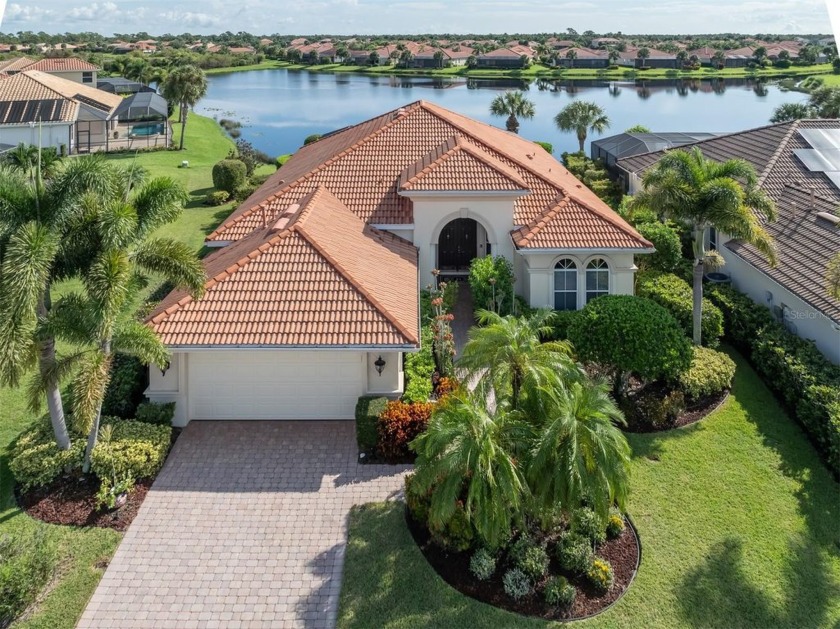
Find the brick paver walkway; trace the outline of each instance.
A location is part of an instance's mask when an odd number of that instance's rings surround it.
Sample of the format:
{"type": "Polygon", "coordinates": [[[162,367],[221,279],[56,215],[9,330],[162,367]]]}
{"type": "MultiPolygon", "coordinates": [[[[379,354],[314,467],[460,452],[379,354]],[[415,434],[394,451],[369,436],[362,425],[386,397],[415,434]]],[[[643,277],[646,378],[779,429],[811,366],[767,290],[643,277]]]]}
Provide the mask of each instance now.
{"type": "Polygon", "coordinates": [[[358,465],[353,422],[277,422],[193,422],[187,426],[117,551],[79,623],[80,628],[170,627],[179,629],[222,627],[331,627],[335,624],[347,533],[347,516],[351,505],[399,497],[406,467],[358,465]]]}

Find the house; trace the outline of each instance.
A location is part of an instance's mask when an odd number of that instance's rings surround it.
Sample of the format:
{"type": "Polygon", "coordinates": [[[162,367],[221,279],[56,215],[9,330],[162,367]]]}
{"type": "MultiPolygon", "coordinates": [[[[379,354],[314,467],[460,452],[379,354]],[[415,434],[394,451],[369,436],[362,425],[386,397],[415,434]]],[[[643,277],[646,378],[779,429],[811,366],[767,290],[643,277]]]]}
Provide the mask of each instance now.
{"type": "Polygon", "coordinates": [[[594,48],[605,48],[609,47],[616,46],[621,43],[621,40],[615,38],[607,37],[603,37],[599,38],[595,38],[590,42],[590,46],[594,48]]]}
{"type": "Polygon", "coordinates": [[[490,254],[505,256],[514,265],[517,291],[531,306],[575,309],[600,294],[632,294],[636,254],[652,252],[652,246],[542,148],[523,138],[434,105],[420,101],[326,136],[304,147],[207,238],[206,245],[221,248],[205,259],[208,281],[201,300],[173,291],[147,319],[173,353],[168,370],[150,369],[149,399],[157,402],[176,401],[176,425],[195,419],[351,419],[358,396],[368,393],[398,396],[403,388],[403,354],[419,349],[418,291],[434,281],[433,268],[446,278],[464,277],[473,258],[490,254]]]}
{"type": "Polygon", "coordinates": [[[126,95],[134,94],[140,92],[155,92],[155,89],[141,82],[121,77],[107,77],[103,78],[99,78],[96,85],[97,89],[115,94],[126,95]]]}
{"type": "Polygon", "coordinates": [[[676,69],[678,64],[675,53],[669,53],[652,48],[648,48],[648,56],[645,60],[638,57],[639,48],[634,48],[632,57],[627,56],[626,52],[621,56],[632,61],[636,68],[643,68],[641,67],[653,68],[676,69]]]}
{"type": "Polygon", "coordinates": [[[99,67],[80,58],[76,57],[63,57],[53,58],[47,57],[28,65],[23,69],[38,71],[53,75],[60,78],[85,85],[96,86],[99,67]]]}
{"type": "Polygon", "coordinates": [[[684,132],[646,133],[626,132],[591,141],[591,160],[600,160],[614,177],[618,178],[625,192],[627,192],[629,184],[626,179],[622,180],[616,164],[618,160],[629,156],[683,146],[705,139],[716,137],[723,134],[702,132],[692,133],[684,132]]]}
{"type": "MultiPolygon", "coordinates": [[[[686,146],[700,148],[706,157],[720,161],[735,158],[745,159],[756,168],[761,186],[777,204],[778,220],[766,225],[778,248],[778,264],[772,268],[753,247],[720,234],[710,233],[710,245],[719,250],[726,261],[724,269],[735,287],[747,294],[758,303],[767,305],[788,328],[802,337],[813,340],[818,348],[833,362],[840,364],[840,301],[829,297],[823,279],[829,259],[840,250],[840,172],[836,171],[840,152],[840,120],[804,120],[777,124],[700,141],[686,146]]],[[[630,183],[631,194],[639,189],[641,175],[663,155],[662,150],[618,160],[618,167],[630,183]]]]}
{"type": "Polygon", "coordinates": [[[34,60],[28,57],[23,56],[21,57],[15,57],[4,61],[0,61],[0,75],[13,75],[20,72],[28,66],[33,64],[34,60]]]}
{"type": "Polygon", "coordinates": [[[726,51],[724,63],[725,67],[730,68],[735,68],[746,67],[750,62],[755,60],[753,56],[756,49],[757,48],[748,46],[726,51]]]}
{"type": "Polygon", "coordinates": [[[456,49],[452,48],[428,48],[414,55],[411,62],[411,66],[415,68],[461,67],[466,66],[469,58],[474,54],[472,47],[460,46],[456,49]],[[440,63],[435,56],[438,51],[442,56],[440,63]]]}
{"type": "Polygon", "coordinates": [[[118,110],[126,101],[120,96],[36,70],[26,70],[0,80],[0,144],[23,144],[51,146],[64,153],[90,152],[97,150],[108,150],[114,145],[118,145],[121,138],[131,133],[131,127],[121,126],[118,110]]]}
{"type": "Polygon", "coordinates": [[[534,52],[529,48],[522,46],[517,46],[510,48],[500,48],[477,57],[476,64],[478,68],[493,68],[516,69],[524,68],[534,56],[534,52]]]}
{"type": "Polygon", "coordinates": [[[559,67],[572,68],[607,68],[609,64],[608,52],[601,50],[596,50],[580,47],[574,47],[564,50],[557,51],[556,63],[559,67]],[[569,51],[573,51],[575,58],[568,58],[569,51]]]}

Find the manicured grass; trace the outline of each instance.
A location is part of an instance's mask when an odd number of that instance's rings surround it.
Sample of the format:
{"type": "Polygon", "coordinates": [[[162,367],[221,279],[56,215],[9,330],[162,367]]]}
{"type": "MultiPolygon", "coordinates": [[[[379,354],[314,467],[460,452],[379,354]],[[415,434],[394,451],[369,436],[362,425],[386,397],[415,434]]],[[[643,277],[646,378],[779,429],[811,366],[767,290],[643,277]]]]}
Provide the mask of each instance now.
{"type": "Polygon", "coordinates": [[[258,70],[275,69],[287,66],[284,62],[267,60],[260,63],[240,66],[223,68],[214,68],[205,70],[205,73],[209,75],[258,70]]]}
{"type": "Polygon", "coordinates": [[[835,87],[840,87],[840,74],[835,74],[822,74],[818,76],[823,81],[822,85],[826,86],[835,87]]]}
{"type": "MultiPolygon", "coordinates": [[[[739,367],[733,393],[722,408],[695,426],[659,434],[629,436],[634,453],[630,511],[639,530],[643,546],[642,566],[632,587],[615,607],[584,624],[588,627],[737,627],[741,628],[836,627],[840,621],[840,560],[837,546],[840,529],[840,491],[797,426],[788,418],[745,360],[733,353],[739,367]]],[[[339,616],[339,627],[539,627],[547,624],[501,611],[460,595],[441,580],[424,559],[404,525],[402,503],[365,505],[352,513],[339,616]]]]}

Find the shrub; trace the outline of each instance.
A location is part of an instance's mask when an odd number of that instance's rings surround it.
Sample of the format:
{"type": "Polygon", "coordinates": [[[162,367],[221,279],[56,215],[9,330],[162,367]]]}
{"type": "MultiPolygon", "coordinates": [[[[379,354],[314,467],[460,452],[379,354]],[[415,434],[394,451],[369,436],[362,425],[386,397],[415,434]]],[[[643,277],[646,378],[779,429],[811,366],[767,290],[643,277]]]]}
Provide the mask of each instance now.
{"type": "Polygon", "coordinates": [[[409,443],[426,428],[433,408],[431,404],[427,402],[406,403],[401,401],[392,401],[387,403],[385,408],[379,418],[378,429],[377,452],[384,458],[389,460],[398,459],[409,456],[409,443]]]}
{"type": "MultiPolygon", "coordinates": [[[[691,286],[684,280],[673,274],[664,274],[656,272],[646,272],[637,274],[637,294],[642,297],[646,297],[667,308],[682,327],[686,335],[690,337],[693,335],[693,294],[691,286]]],[[[723,333],[723,317],[721,312],[708,298],[703,299],[701,327],[703,344],[716,348],[723,333]]]]}
{"type": "Polygon", "coordinates": [[[483,581],[488,580],[495,571],[496,565],[496,560],[492,553],[485,548],[479,548],[473,555],[470,561],[470,571],[476,579],[483,581]]]}
{"type": "Polygon", "coordinates": [[[414,473],[410,473],[404,478],[406,503],[409,512],[414,520],[419,523],[426,524],[428,520],[429,509],[431,502],[431,492],[421,492],[417,490],[414,473]]]}
{"type": "Polygon", "coordinates": [[[777,325],[770,310],[762,305],[756,303],[729,285],[713,285],[705,291],[706,297],[716,305],[721,311],[724,319],[725,329],[725,337],[727,341],[748,355],[751,351],[753,342],[758,338],[763,330],[777,325]]]}
{"type": "Polygon", "coordinates": [[[540,146],[547,152],[550,154],[554,153],[553,152],[553,146],[552,144],[548,142],[536,141],[535,143],[540,146]]]}
{"type": "Polygon", "coordinates": [[[703,397],[713,395],[730,388],[734,377],[736,367],[734,361],[724,353],[703,347],[695,347],[691,367],[679,376],[679,384],[681,389],[689,399],[696,400],[703,397]]]}
{"type": "Polygon", "coordinates": [[[476,258],[471,262],[468,280],[476,309],[486,309],[495,311],[502,315],[510,314],[512,310],[513,281],[514,277],[512,264],[508,259],[502,256],[486,256],[476,258]]]}
{"type": "Polygon", "coordinates": [[[523,571],[534,583],[544,577],[548,570],[549,562],[549,558],[546,551],[543,547],[536,545],[532,545],[525,549],[523,554],[516,563],[516,567],[523,571]]]}
{"type": "Polygon", "coordinates": [[[432,376],[435,370],[435,363],[432,349],[433,341],[433,334],[430,325],[424,325],[421,331],[421,349],[415,353],[406,354],[404,367],[405,389],[402,399],[407,402],[414,403],[427,402],[431,397],[433,390],[432,376]]]}
{"type": "Polygon", "coordinates": [[[518,600],[526,596],[531,593],[531,584],[526,574],[521,570],[517,568],[513,568],[505,573],[503,580],[503,585],[505,593],[513,599],[518,600]]]}
{"type": "Polygon", "coordinates": [[[243,162],[237,159],[225,159],[218,162],[213,166],[212,173],[212,180],[215,188],[219,190],[225,191],[232,195],[239,188],[245,184],[247,175],[247,167],[243,162]]]}
{"type": "Polygon", "coordinates": [[[568,608],[573,605],[576,595],[576,590],[568,581],[565,577],[559,576],[555,576],[548,579],[543,591],[546,602],[552,606],[564,608],[568,608]]]}
{"type": "Polygon", "coordinates": [[[231,195],[227,191],[223,190],[218,190],[211,192],[207,195],[206,202],[207,205],[215,206],[219,206],[223,205],[229,201],[231,195]]]}
{"type": "Polygon", "coordinates": [[[572,519],[572,530],[596,544],[600,544],[604,542],[606,538],[606,524],[591,508],[585,507],[574,511],[572,519]]]}
{"type": "Polygon", "coordinates": [[[240,203],[244,201],[250,197],[257,190],[259,186],[253,184],[248,182],[235,190],[233,194],[233,200],[240,203]]]}
{"type": "Polygon", "coordinates": [[[624,414],[628,425],[631,429],[644,431],[665,429],[674,426],[679,416],[685,409],[685,396],[681,390],[663,391],[661,387],[645,387],[640,391],[620,401],[619,405],[624,414]]]}
{"type": "Polygon", "coordinates": [[[148,383],[148,375],[146,366],[136,357],[117,352],[114,354],[111,371],[111,375],[102,405],[102,416],[114,416],[126,419],[135,418],[138,405],[143,401],[143,393],[148,383]]]}
{"type": "Polygon", "coordinates": [[[84,439],[72,439],[70,450],[60,450],[56,444],[54,435],[48,418],[44,418],[35,425],[20,435],[13,445],[10,452],[9,467],[12,474],[23,491],[49,484],[66,471],[81,467],[85,445],[84,439]]]}
{"type": "Polygon", "coordinates": [[[609,367],[614,371],[617,381],[629,372],[645,380],[672,379],[689,367],[691,358],[691,345],[675,320],[666,309],[648,299],[626,295],[606,295],[591,301],[574,320],[567,332],[581,359],[598,363],[609,367]]]}
{"type": "Polygon", "coordinates": [[[626,525],[625,524],[624,518],[620,511],[616,508],[611,508],[607,523],[606,532],[608,539],[614,539],[620,536],[624,530],[626,525]]]}
{"type": "Polygon", "coordinates": [[[360,451],[365,452],[373,452],[376,448],[378,433],[378,422],[380,414],[384,411],[388,402],[388,398],[377,396],[363,396],[358,399],[355,411],[356,429],[356,433],[357,443],[360,451]]]}
{"type": "Polygon", "coordinates": [[[557,558],[562,568],[577,574],[585,573],[591,567],[594,555],[591,542],[582,536],[572,533],[566,535],[558,544],[557,549],[557,558]]]}
{"type": "Polygon", "coordinates": [[[305,146],[318,141],[322,138],[322,135],[318,134],[312,134],[308,136],[307,136],[304,141],[304,146],[305,146]]]}
{"type": "Polygon", "coordinates": [[[607,560],[600,558],[595,558],[589,570],[586,574],[588,580],[599,592],[606,593],[612,586],[614,582],[614,577],[613,570],[610,564],[607,560]]]}
{"type": "Polygon", "coordinates": [[[548,341],[567,340],[569,337],[569,330],[575,321],[579,316],[579,311],[555,311],[550,324],[552,328],[552,332],[544,340],[548,341]]]}
{"type": "Polygon", "coordinates": [[[280,169],[287,162],[291,159],[292,155],[290,154],[283,154],[285,155],[278,156],[276,159],[276,165],[277,169],[280,169]]]}
{"type": "Polygon", "coordinates": [[[133,478],[127,477],[113,482],[107,478],[101,479],[100,488],[96,495],[97,509],[114,509],[117,503],[117,499],[121,494],[130,492],[133,489],[135,482],[133,478]]]}
{"type": "Polygon", "coordinates": [[[637,225],[637,229],[641,235],[652,243],[656,250],[653,254],[638,256],[640,268],[669,273],[675,272],[682,259],[682,247],[679,234],[673,227],[661,222],[650,222],[637,225]]]}
{"type": "Polygon", "coordinates": [[[458,503],[452,516],[443,527],[429,525],[429,529],[431,536],[433,542],[442,548],[462,552],[467,550],[472,546],[475,535],[475,531],[468,518],[462,503],[458,503]]]}
{"type": "Polygon", "coordinates": [[[806,387],[805,392],[796,409],[797,417],[814,442],[818,449],[823,455],[834,474],[840,477],[840,386],[813,385],[806,387]]]}
{"type": "Polygon", "coordinates": [[[112,437],[109,443],[99,442],[91,454],[91,470],[101,479],[122,479],[129,478],[140,479],[154,477],[163,465],[170,446],[171,438],[171,427],[155,425],[132,421],[127,421],[114,418],[103,418],[102,425],[112,425],[112,437]]]}
{"type": "Polygon", "coordinates": [[[137,407],[136,420],[139,422],[156,425],[171,426],[175,410],[175,402],[163,403],[144,402],[137,407]]]}
{"type": "Polygon", "coordinates": [[[0,627],[7,627],[35,600],[39,593],[51,578],[57,562],[56,543],[46,526],[38,526],[18,530],[13,534],[0,536],[0,627]]]}

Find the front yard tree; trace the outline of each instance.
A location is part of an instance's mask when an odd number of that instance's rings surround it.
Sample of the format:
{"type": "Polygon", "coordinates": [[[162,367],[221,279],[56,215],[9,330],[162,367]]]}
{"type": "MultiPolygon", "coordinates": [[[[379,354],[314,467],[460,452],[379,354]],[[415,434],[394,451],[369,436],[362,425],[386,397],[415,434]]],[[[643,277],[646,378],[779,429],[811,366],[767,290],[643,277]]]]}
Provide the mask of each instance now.
{"type": "Polygon", "coordinates": [[[491,114],[495,116],[507,116],[506,127],[509,132],[517,133],[520,126],[519,119],[533,119],[535,115],[535,106],[533,102],[528,99],[523,91],[514,91],[512,90],[498,96],[491,102],[490,109],[491,114]]]}
{"type": "Polygon", "coordinates": [[[195,106],[200,99],[204,97],[207,91],[207,79],[203,70],[197,66],[191,64],[187,64],[178,67],[168,74],[162,85],[162,91],[164,98],[171,102],[179,104],[181,128],[179,146],[180,150],[184,150],[184,141],[189,109],[195,106]]]}
{"type": "Polygon", "coordinates": [[[575,132],[579,143],[580,153],[584,153],[584,145],[589,131],[600,133],[610,127],[610,121],[602,108],[595,103],[584,101],[576,101],[568,105],[555,116],[555,123],[559,130],[566,132],[575,132]]]}
{"type": "Polygon", "coordinates": [[[636,208],[646,207],[663,217],[671,219],[692,229],[694,262],[693,273],[693,339],[696,346],[701,344],[703,277],[707,254],[704,243],[706,230],[711,228],[753,245],[775,266],[776,254],[774,242],[762,225],[763,220],[776,220],[775,204],[759,186],[754,168],[744,160],[731,160],[721,163],[706,158],[698,147],[689,151],[679,150],[667,152],[643,177],[643,190],[634,197],[631,207],[636,208]]]}

